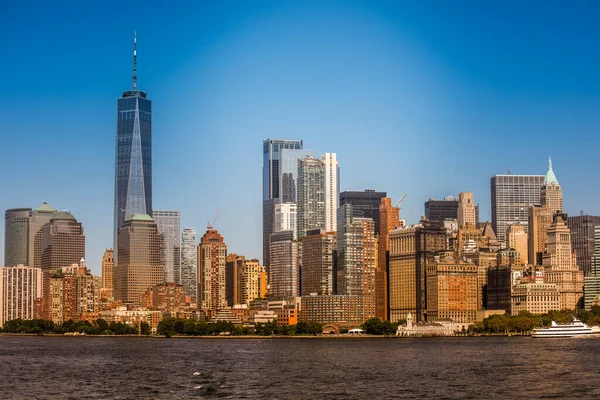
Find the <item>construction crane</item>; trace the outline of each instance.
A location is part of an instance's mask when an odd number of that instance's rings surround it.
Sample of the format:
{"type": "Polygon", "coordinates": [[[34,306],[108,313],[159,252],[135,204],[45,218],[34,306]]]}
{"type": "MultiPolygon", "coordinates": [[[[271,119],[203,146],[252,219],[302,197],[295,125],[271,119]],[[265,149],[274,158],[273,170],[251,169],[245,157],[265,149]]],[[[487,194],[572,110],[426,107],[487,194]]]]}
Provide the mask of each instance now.
{"type": "Polygon", "coordinates": [[[407,195],[406,192],[397,202],[395,206],[395,207],[400,208],[401,205],[403,201],[407,195]]]}
{"type": "Polygon", "coordinates": [[[209,230],[213,230],[217,219],[220,212],[220,209],[218,209],[215,216],[214,221],[213,219],[212,225],[208,220],[207,223],[207,229],[209,230]]]}

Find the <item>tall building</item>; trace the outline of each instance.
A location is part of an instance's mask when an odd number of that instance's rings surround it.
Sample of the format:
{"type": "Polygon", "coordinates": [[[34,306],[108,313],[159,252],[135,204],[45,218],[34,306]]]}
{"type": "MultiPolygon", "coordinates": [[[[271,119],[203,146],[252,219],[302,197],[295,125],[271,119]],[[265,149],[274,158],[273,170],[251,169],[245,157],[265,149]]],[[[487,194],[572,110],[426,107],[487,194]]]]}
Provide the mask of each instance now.
{"type": "Polygon", "coordinates": [[[148,214],[135,214],[128,217],[122,224],[119,235],[118,252],[121,256],[115,260],[114,277],[114,298],[136,306],[141,306],[141,297],[146,291],[150,287],[164,282],[164,261],[162,257],[162,237],[155,222],[148,214]]]}
{"type": "Polygon", "coordinates": [[[270,298],[283,299],[299,296],[299,258],[298,251],[299,243],[294,240],[294,233],[291,231],[284,231],[271,234],[270,241],[270,251],[271,267],[269,275],[270,283],[270,298]]]}
{"type": "Polygon", "coordinates": [[[237,262],[238,264],[236,270],[237,274],[236,285],[237,287],[235,288],[237,295],[238,304],[244,304],[249,305],[251,301],[265,296],[267,292],[265,274],[265,268],[259,264],[259,260],[255,259],[249,260],[242,256],[239,256],[237,262]]]}
{"type": "Polygon", "coordinates": [[[190,298],[192,304],[197,304],[197,248],[196,237],[197,233],[195,229],[186,227],[182,232],[181,259],[181,284],[185,286],[186,293],[190,298]]]}
{"type": "Polygon", "coordinates": [[[49,222],[43,226],[41,267],[44,272],[78,263],[83,258],[85,258],[85,237],[82,225],[69,212],[63,211],[53,214],[49,222]]]}
{"type": "Polygon", "coordinates": [[[376,272],[376,316],[383,320],[389,320],[388,268],[389,266],[389,233],[402,225],[400,221],[400,211],[399,207],[393,207],[391,198],[383,197],[379,207],[379,220],[380,222],[378,236],[378,260],[376,272]]]}
{"type": "Polygon", "coordinates": [[[227,254],[225,272],[225,281],[226,285],[225,294],[228,305],[232,306],[239,303],[237,288],[238,286],[237,280],[238,278],[238,274],[237,270],[238,266],[238,255],[234,253],[227,254]]]}
{"type": "Polygon", "coordinates": [[[300,157],[298,152],[287,153],[287,157],[282,157],[283,150],[303,150],[303,141],[300,140],[263,139],[263,260],[268,272],[270,266],[269,259],[269,238],[271,233],[273,233],[274,215],[274,204],[290,202],[294,203],[293,196],[296,191],[297,193],[294,171],[297,175],[297,159],[300,157]],[[281,199],[284,195],[280,189],[283,180],[285,180],[285,199],[281,199]],[[290,169],[284,174],[280,171],[285,167],[290,169]]]}
{"type": "Polygon", "coordinates": [[[590,310],[593,305],[600,305],[600,226],[595,226],[594,231],[594,251],[592,257],[590,274],[584,278],[584,305],[586,310],[590,310]]]}
{"type": "Polygon", "coordinates": [[[309,231],[302,241],[302,279],[301,296],[307,296],[312,294],[323,295],[330,295],[335,294],[336,282],[335,282],[337,243],[335,232],[326,232],[322,230],[309,231]]]}
{"type": "Polygon", "coordinates": [[[57,210],[45,202],[31,212],[29,220],[28,237],[28,265],[33,267],[40,268],[42,267],[42,253],[43,249],[42,245],[43,233],[43,229],[57,211],[57,210]]]}
{"type": "Polygon", "coordinates": [[[377,192],[370,189],[362,191],[345,191],[340,193],[340,206],[347,204],[352,204],[354,212],[361,212],[363,217],[373,219],[375,232],[379,232],[380,221],[379,220],[379,206],[382,198],[386,197],[386,192],[377,192]]]}
{"type": "Polygon", "coordinates": [[[508,229],[507,236],[507,243],[508,247],[513,249],[519,252],[521,261],[520,264],[523,265],[527,264],[528,256],[528,236],[523,226],[519,225],[510,225],[508,229]]]}
{"type": "Polygon", "coordinates": [[[297,216],[298,238],[304,237],[309,230],[324,229],[325,225],[325,171],[323,161],[312,157],[305,157],[298,160],[298,193],[297,216]]]}
{"type": "Polygon", "coordinates": [[[446,230],[442,222],[426,220],[417,225],[399,227],[390,233],[389,268],[389,287],[390,321],[394,322],[407,317],[409,313],[424,322],[427,308],[426,299],[426,274],[427,266],[434,262],[436,255],[447,250],[447,243],[446,230]]]}
{"type": "Polygon", "coordinates": [[[298,160],[307,156],[316,157],[316,153],[314,150],[282,148],[279,153],[279,195],[277,198],[277,202],[282,204],[289,203],[297,203],[297,195],[298,185],[297,181],[298,177],[298,160]]]}
{"type": "Polygon", "coordinates": [[[225,271],[226,267],[227,247],[223,238],[216,229],[208,229],[201,239],[198,248],[198,270],[197,274],[198,284],[198,309],[201,311],[212,311],[227,307],[225,271]]]}
{"type": "Polygon", "coordinates": [[[180,211],[153,210],[152,216],[163,238],[163,257],[165,264],[165,282],[181,283],[181,270],[180,266],[181,261],[180,232],[180,211]]]}
{"type": "Polygon", "coordinates": [[[528,217],[529,232],[528,233],[528,261],[529,265],[533,265],[542,266],[542,256],[545,248],[548,228],[551,225],[553,216],[549,209],[541,205],[539,206],[534,206],[529,208],[528,217]]]}
{"type": "Polygon", "coordinates": [[[115,261],[119,262],[118,234],[123,223],[128,217],[135,214],[146,215],[152,215],[152,104],[145,91],[137,90],[137,60],[136,39],[134,35],[133,64],[133,90],[124,91],[121,98],[117,100],[117,114],[115,172],[114,225],[114,237],[115,261]]]}
{"type": "Polygon", "coordinates": [[[556,284],[560,296],[559,301],[560,309],[574,310],[578,305],[583,295],[584,275],[577,265],[575,256],[572,250],[570,231],[566,223],[567,218],[566,214],[555,214],[551,225],[548,230],[546,248],[543,257],[544,272],[546,283],[556,284]]]}
{"type": "Polygon", "coordinates": [[[106,289],[107,297],[113,297],[114,293],[114,250],[109,248],[105,250],[102,260],[102,288],[106,289]]]}
{"type": "Polygon", "coordinates": [[[425,219],[431,221],[438,221],[442,222],[448,219],[454,220],[458,220],[458,207],[459,199],[451,196],[447,196],[442,200],[436,200],[431,198],[424,203],[425,219]]]}
{"type": "Polygon", "coordinates": [[[14,319],[23,319],[27,320],[42,317],[36,313],[37,306],[41,301],[43,290],[43,280],[41,268],[28,267],[23,265],[19,265],[11,267],[0,267],[0,329],[6,321],[14,319]]]}
{"type": "Polygon", "coordinates": [[[281,204],[276,204],[274,211],[274,223],[273,232],[292,231],[294,235],[294,239],[298,238],[297,237],[297,205],[294,203],[285,203],[281,204]]]}
{"type": "Polygon", "coordinates": [[[28,231],[31,208],[18,208],[16,209],[9,209],[5,211],[5,234],[4,257],[4,266],[9,267],[20,265],[28,265],[28,231]]]}
{"type": "Polygon", "coordinates": [[[567,222],[571,232],[572,249],[576,256],[579,267],[581,268],[586,276],[590,275],[592,267],[592,258],[595,248],[595,228],[600,225],[600,216],[583,215],[568,217],[567,222]]]}
{"type": "Polygon", "coordinates": [[[477,227],[478,220],[472,192],[460,192],[459,195],[457,215],[458,224],[459,228],[469,226],[473,227],[477,227]]]}
{"type": "Polygon", "coordinates": [[[545,175],[543,185],[541,188],[540,197],[540,203],[548,209],[552,215],[563,212],[563,204],[562,191],[559,183],[553,171],[551,159],[549,157],[549,162],[547,174],[545,175]]]}
{"type": "Polygon", "coordinates": [[[339,203],[340,188],[339,183],[339,167],[336,153],[326,153],[322,156],[322,160],[325,170],[325,226],[324,228],[326,232],[335,232],[337,228],[337,210],[339,203]]]}
{"type": "Polygon", "coordinates": [[[492,224],[493,229],[496,234],[499,241],[505,242],[507,229],[511,225],[523,225],[527,233],[528,231],[528,224],[529,208],[540,205],[540,191],[545,179],[544,175],[496,175],[491,178],[491,202],[492,224]]]}

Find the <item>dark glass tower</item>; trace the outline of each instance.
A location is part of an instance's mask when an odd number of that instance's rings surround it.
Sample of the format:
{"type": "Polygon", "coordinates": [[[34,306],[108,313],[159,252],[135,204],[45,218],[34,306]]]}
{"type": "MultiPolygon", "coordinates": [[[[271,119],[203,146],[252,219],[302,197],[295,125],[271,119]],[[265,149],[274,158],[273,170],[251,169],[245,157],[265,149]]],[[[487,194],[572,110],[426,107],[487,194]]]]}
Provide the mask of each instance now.
{"type": "MultiPolygon", "coordinates": [[[[143,214],[152,215],[152,163],[151,102],[147,97],[146,92],[137,90],[136,59],[136,39],[134,35],[134,57],[133,90],[123,92],[122,97],[118,99],[117,110],[116,153],[115,188],[114,239],[114,248],[118,250],[118,233],[121,225],[127,217],[136,214],[143,214]]],[[[115,265],[117,262],[118,252],[115,252],[115,265]]]]}

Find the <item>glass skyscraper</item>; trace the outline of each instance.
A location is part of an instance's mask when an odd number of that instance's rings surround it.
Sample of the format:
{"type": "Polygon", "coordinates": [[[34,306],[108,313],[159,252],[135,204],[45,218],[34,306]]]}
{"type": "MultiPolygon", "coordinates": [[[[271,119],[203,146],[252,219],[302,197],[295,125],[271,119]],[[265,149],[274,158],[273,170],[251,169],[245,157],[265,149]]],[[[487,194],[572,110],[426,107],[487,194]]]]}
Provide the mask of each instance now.
{"type": "Polygon", "coordinates": [[[156,224],[163,239],[163,258],[165,262],[164,270],[165,272],[165,281],[170,282],[181,283],[181,273],[180,266],[181,259],[180,236],[180,211],[154,210],[152,216],[156,224]]]}
{"type": "MultiPolygon", "coordinates": [[[[151,117],[152,111],[151,102],[147,97],[146,92],[137,89],[136,61],[136,40],[134,36],[134,61],[133,90],[123,92],[122,97],[118,99],[117,106],[115,189],[114,236],[114,248],[118,249],[118,233],[121,225],[127,217],[136,214],[143,214],[152,215],[152,134],[151,130],[152,122],[151,117]]],[[[116,260],[118,257],[118,250],[115,255],[116,260]]]]}

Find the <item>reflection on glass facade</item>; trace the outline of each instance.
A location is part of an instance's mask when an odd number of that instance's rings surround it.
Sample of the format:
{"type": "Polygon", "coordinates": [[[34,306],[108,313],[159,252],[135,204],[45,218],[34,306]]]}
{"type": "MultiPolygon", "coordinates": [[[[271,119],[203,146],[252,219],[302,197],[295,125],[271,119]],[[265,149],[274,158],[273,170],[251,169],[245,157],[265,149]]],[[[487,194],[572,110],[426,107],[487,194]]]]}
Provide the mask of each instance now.
{"type": "Polygon", "coordinates": [[[279,185],[280,194],[279,198],[281,203],[296,203],[297,197],[298,159],[304,158],[305,156],[316,157],[316,153],[314,150],[292,149],[282,149],[280,152],[280,160],[279,164],[280,168],[279,185]]]}
{"type": "Polygon", "coordinates": [[[196,304],[197,298],[197,248],[196,239],[197,233],[195,229],[191,228],[184,228],[182,235],[182,244],[181,251],[182,249],[181,270],[181,283],[186,287],[186,295],[190,296],[191,302],[196,304]]]}
{"type": "Polygon", "coordinates": [[[31,212],[31,208],[20,208],[18,209],[8,209],[5,213],[5,236],[4,259],[4,266],[11,267],[19,264],[28,265],[28,237],[29,217],[31,212]]]}
{"type": "Polygon", "coordinates": [[[118,248],[117,235],[120,227],[126,217],[136,214],[143,214],[152,215],[152,147],[151,124],[151,101],[146,98],[146,93],[142,91],[125,91],[122,98],[118,99],[117,110],[116,162],[115,185],[115,214],[114,237],[115,248],[118,248]]]}
{"type": "Polygon", "coordinates": [[[180,244],[180,211],[153,210],[152,218],[153,217],[162,236],[164,245],[162,250],[165,263],[164,269],[166,282],[172,282],[181,283],[180,259],[181,255],[180,244]]]}

